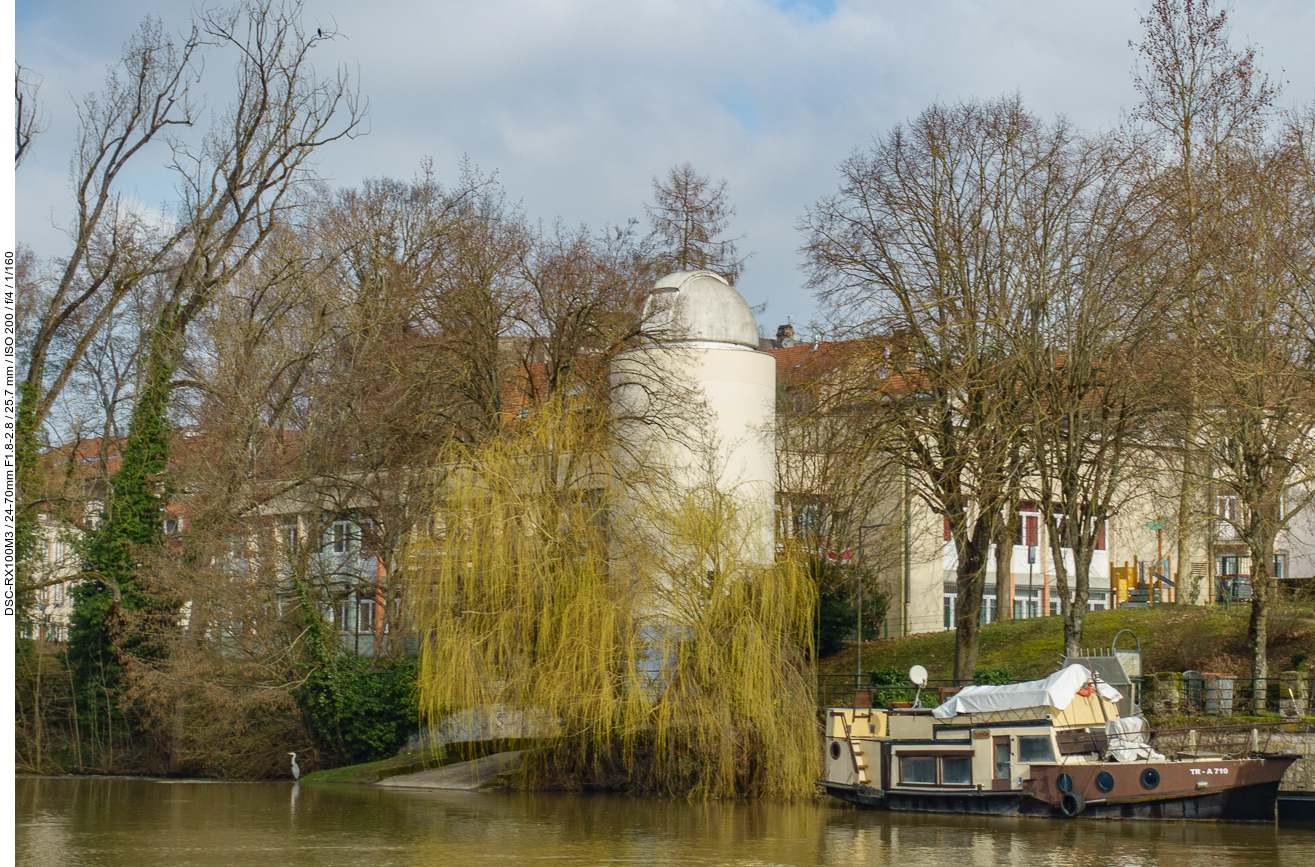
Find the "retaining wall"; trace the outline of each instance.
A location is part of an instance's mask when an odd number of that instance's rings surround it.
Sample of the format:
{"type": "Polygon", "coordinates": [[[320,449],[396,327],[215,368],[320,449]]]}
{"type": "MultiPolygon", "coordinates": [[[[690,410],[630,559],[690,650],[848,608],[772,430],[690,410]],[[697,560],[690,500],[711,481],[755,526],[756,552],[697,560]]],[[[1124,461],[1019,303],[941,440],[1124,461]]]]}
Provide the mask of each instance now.
{"type": "Polygon", "coordinates": [[[1289,749],[1303,757],[1287,770],[1280,786],[1281,790],[1315,792],[1315,724],[1297,724],[1285,726],[1229,727],[1225,730],[1211,729],[1193,729],[1156,732],[1151,742],[1155,748],[1171,757],[1179,751],[1217,751],[1223,753],[1239,753],[1254,749],[1263,752],[1281,752],[1289,749]],[[1312,730],[1300,731],[1287,730],[1302,727],[1312,730]]]}

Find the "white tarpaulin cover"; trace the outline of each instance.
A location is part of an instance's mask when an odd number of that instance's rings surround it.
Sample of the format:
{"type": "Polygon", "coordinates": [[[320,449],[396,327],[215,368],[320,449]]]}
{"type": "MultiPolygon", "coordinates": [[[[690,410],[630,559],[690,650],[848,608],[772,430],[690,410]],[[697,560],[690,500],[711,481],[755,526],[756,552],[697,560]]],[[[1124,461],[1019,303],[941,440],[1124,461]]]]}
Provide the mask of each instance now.
{"type": "Polygon", "coordinates": [[[1141,717],[1128,717],[1106,721],[1106,731],[1109,737],[1108,747],[1114,759],[1121,762],[1130,762],[1140,760],[1164,760],[1164,756],[1156,752],[1145,742],[1146,734],[1146,723],[1141,717]]]}
{"type": "MultiPolygon", "coordinates": [[[[1092,681],[1092,674],[1084,665],[1074,663],[1054,673],[1045,679],[1009,685],[976,685],[965,687],[946,702],[933,710],[933,717],[949,718],[961,713],[982,713],[1050,706],[1062,711],[1067,708],[1080,689],[1092,681]]],[[[1097,686],[1100,695],[1112,702],[1118,702],[1123,695],[1102,680],[1097,686]]]]}

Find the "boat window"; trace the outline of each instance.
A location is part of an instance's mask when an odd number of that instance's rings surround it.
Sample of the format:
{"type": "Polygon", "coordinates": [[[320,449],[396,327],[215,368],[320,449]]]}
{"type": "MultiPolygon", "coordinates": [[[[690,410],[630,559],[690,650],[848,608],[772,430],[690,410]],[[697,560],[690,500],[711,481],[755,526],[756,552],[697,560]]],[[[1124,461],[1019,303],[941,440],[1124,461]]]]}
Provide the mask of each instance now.
{"type": "Polygon", "coordinates": [[[1054,754],[1051,741],[1048,736],[1020,736],[1018,740],[1019,748],[1019,761],[1023,763],[1054,762],[1054,754]]]}
{"type": "Polygon", "coordinates": [[[901,782],[905,783],[936,784],[936,760],[932,757],[903,757],[900,762],[901,774],[901,782]]]}
{"type": "Polygon", "coordinates": [[[945,785],[971,785],[972,779],[971,758],[946,757],[942,759],[942,780],[945,785]]]}

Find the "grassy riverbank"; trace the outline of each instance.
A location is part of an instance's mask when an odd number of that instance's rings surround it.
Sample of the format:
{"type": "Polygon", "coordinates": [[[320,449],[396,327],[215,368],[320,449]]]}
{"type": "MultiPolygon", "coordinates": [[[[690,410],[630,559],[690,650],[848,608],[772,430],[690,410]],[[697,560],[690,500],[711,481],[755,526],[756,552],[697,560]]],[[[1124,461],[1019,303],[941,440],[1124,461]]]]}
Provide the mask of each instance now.
{"type": "MultiPolygon", "coordinates": [[[[1144,672],[1199,670],[1243,675],[1250,671],[1245,642],[1250,607],[1235,605],[1230,612],[1218,607],[1168,605],[1150,609],[1125,609],[1088,613],[1082,646],[1108,648],[1118,630],[1129,629],[1140,639],[1144,672]]],[[[1063,623],[1059,616],[990,624],[983,628],[978,667],[1008,666],[1019,679],[1039,678],[1057,669],[1063,658],[1063,623]]],[[[953,677],[954,633],[938,632],[869,642],[863,647],[863,668],[925,666],[933,680],[953,677]]],[[[1305,652],[1312,658],[1306,665],[1315,664],[1315,613],[1310,600],[1276,604],[1269,618],[1269,667],[1274,673],[1291,668],[1294,656],[1305,652]]],[[[819,673],[852,673],[855,669],[856,648],[852,646],[819,662],[819,673]]],[[[1129,648],[1135,644],[1128,636],[1120,638],[1120,648],[1129,648]]]]}

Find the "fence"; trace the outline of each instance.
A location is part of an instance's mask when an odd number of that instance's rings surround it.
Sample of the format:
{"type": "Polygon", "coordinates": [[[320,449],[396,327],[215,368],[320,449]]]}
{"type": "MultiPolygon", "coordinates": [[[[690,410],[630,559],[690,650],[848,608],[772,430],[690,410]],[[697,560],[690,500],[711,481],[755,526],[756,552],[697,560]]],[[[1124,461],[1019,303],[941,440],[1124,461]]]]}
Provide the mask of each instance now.
{"type": "MultiPolygon", "coordinates": [[[[1315,715],[1315,675],[1310,673],[1286,672],[1277,677],[1259,679],[1190,671],[1183,673],[1165,673],[1131,679],[1142,713],[1159,718],[1202,716],[1224,717],[1277,715],[1280,719],[1295,720],[1315,715]]],[[[912,702],[917,698],[927,707],[936,707],[949,691],[972,683],[958,680],[932,680],[920,691],[910,684],[873,683],[869,675],[843,674],[823,674],[818,676],[817,702],[820,708],[853,706],[857,689],[871,690],[873,707],[887,707],[896,702],[912,702]]]]}
{"type": "Polygon", "coordinates": [[[841,675],[823,674],[818,676],[818,704],[820,708],[854,706],[857,689],[871,690],[873,707],[887,707],[896,702],[914,702],[917,698],[925,707],[934,707],[938,705],[944,692],[968,685],[972,681],[948,680],[932,680],[921,690],[906,681],[902,684],[874,683],[869,675],[845,674],[841,675]]]}
{"type": "Polygon", "coordinates": [[[1261,716],[1273,714],[1285,719],[1297,720],[1315,713],[1311,698],[1315,690],[1315,676],[1307,672],[1285,672],[1276,677],[1255,678],[1189,671],[1182,673],[1167,672],[1137,679],[1143,712],[1149,715],[1163,718],[1183,716],[1261,716]]]}

